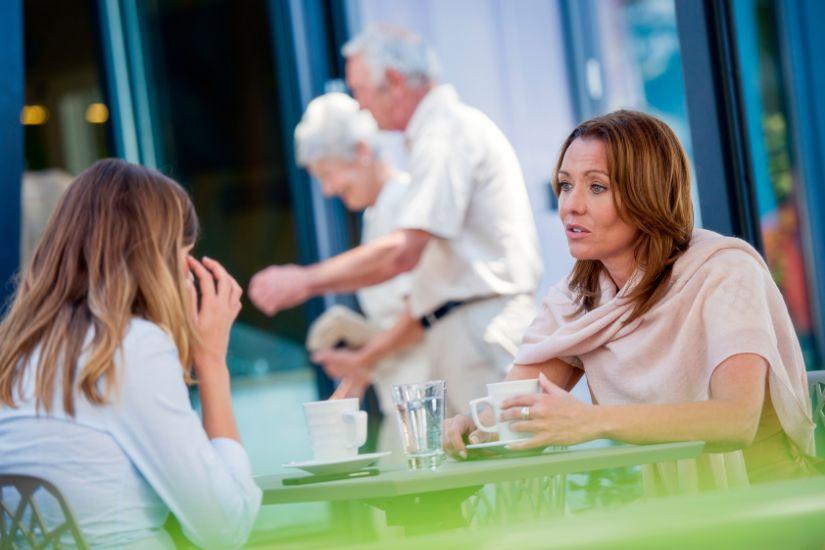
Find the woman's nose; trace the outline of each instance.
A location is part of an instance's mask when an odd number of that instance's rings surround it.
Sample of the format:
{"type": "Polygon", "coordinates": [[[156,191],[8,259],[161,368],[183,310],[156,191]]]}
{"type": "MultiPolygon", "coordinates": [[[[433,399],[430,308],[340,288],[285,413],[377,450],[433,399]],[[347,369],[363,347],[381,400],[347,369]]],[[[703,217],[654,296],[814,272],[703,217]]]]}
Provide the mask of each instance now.
{"type": "Polygon", "coordinates": [[[562,193],[559,200],[559,209],[561,214],[568,213],[583,214],[586,209],[586,196],[581,190],[574,187],[575,188],[566,193],[562,193]]]}

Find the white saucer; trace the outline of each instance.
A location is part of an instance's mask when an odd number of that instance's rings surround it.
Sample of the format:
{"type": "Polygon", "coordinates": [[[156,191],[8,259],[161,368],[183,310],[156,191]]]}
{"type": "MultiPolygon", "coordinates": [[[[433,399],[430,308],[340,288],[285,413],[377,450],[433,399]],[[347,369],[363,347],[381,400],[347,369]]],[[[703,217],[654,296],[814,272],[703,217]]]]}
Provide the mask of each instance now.
{"type": "Polygon", "coordinates": [[[548,450],[552,452],[566,450],[567,446],[540,446],[535,448],[520,450],[510,450],[507,445],[519,442],[521,440],[501,441],[493,441],[475,444],[469,444],[465,447],[470,451],[488,451],[496,454],[516,456],[515,455],[523,456],[540,454],[548,450]]]}
{"type": "Polygon", "coordinates": [[[499,447],[504,446],[517,441],[518,440],[510,441],[504,441],[497,440],[474,444],[470,444],[466,445],[466,449],[482,449],[499,447]]]}
{"type": "Polygon", "coordinates": [[[380,458],[391,454],[390,451],[383,452],[363,454],[357,456],[335,459],[300,461],[283,464],[282,466],[288,468],[297,468],[313,474],[336,474],[352,472],[359,470],[371,465],[380,458]]]}

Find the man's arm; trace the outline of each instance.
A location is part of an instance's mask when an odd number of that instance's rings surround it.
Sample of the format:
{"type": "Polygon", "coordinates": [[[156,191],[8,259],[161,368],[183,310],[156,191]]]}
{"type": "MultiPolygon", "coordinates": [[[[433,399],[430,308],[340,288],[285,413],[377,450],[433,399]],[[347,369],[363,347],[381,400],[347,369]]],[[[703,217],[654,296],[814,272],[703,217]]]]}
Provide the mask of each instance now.
{"type": "Polygon", "coordinates": [[[424,331],[419,321],[413,318],[407,309],[391,328],[376,335],[366,344],[358,350],[337,349],[322,350],[313,354],[312,361],[321,364],[328,375],[337,378],[359,377],[370,378],[373,371],[379,361],[401,351],[407,347],[422,340],[424,335],[424,331]]]}
{"type": "Polygon", "coordinates": [[[349,292],[365,287],[381,283],[410,270],[416,266],[431,235],[424,231],[409,229],[401,229],[326,260],[307,267],[306,272],[311,293],[315,295],[327,292],[349,292]]]}
{"type": "Polygon", "coordinates": [[[271,266],[257,273],[250,282],[248,294],[255,305],[262,311],[270,316],[282,310],[299,305],[314,296],[328,292],[347,292],[383,282],[416,266],[431,235],[425,231],[410,229],[399,229],[390,234],[321,262],[305,267],[293,265],[271,266]]]}

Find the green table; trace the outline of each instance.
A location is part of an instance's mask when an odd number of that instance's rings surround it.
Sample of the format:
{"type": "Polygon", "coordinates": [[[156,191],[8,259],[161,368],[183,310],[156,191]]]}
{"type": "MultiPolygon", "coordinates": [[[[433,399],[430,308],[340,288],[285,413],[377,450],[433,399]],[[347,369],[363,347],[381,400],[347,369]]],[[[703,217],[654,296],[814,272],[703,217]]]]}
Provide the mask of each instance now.
{"type": "Polygon", "coordinates": [[[611,442],[604,442],[595,447],[591,444],[570,447],[567,451],[547,453],[529,457],[490,459],[465,462],[449,460],[436,470],[413,471],[400,467],[383,469],[378,476],[295,486],[284,486],[280,480],[296,474],[260,476],[255,479],[264,492],[263,501],[265,505],[320,501],[339,502],[363,502],[386,511],[388,524],[404,526],[408,533],[430,531],[465,525],[461,504],[485,485],[537,478],[555,478],[567,474],[692,458],[698,457],[704,447],[704,442],[689,442],[643,445],[617,445],[611,442]]]}
{"type": "MultiPolygon", "coordinates": [[[[393,541],[392,550],[413,550],[421,548],[448,548],[452,550],[469,550],[502,549],[537,550],[551,547],[558,550],[659,550],[692,550],[697,548],[735,550],[823,548],[825,540],[825,475],[808,478],[776,482],[744,488],[693,495],[672,496],[636,502],[614,509],[593,510],[577,515],[511,525],[503,529],[499,527],[457,532],[449,532],[393,541]]],[[[371,545],[358,544],[359,550],[386,548],[385,542],[371,545]]]]}

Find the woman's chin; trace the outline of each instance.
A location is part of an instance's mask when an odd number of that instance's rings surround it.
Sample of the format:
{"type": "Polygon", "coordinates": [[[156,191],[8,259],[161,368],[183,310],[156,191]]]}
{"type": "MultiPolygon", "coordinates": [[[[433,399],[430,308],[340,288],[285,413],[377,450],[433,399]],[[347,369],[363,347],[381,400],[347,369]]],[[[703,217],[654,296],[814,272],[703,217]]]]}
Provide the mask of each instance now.
{"type": "Polygon", "coordinates": [[[582,246],[577,243],[568,243],[568,249],[572,257],[577,260],[593,260],[598,258],[593,257],[592,252],[586,247],[582,246]]]}

